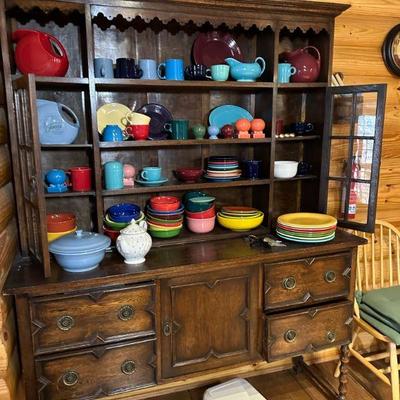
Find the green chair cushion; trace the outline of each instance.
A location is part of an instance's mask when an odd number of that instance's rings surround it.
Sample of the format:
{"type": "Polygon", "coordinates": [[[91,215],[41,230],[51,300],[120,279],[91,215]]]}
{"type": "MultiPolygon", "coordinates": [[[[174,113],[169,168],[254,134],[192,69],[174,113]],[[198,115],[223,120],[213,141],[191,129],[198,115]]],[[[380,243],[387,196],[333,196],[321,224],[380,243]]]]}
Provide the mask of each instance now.
{"type": "Polygon", "coordinates": [[[390,318],[377,312],[372,308],[367,305],[363,303],[359,305],[360,309],[361,310],[377,320],[378,320],[393,329],[399,332],[400,332],[400,325],[398,324],[390,318]]]}
{"type": "Polygon", "coordinates": [[[387,288],[373,290],[366,292],[363,294],[361,303],[366,305],[385,318],[390,319],[396,325],[394,326],[400,327],[400,286],[395,286],[387,288]]]}
{"type": "Polygon", "coordinates": [[[361,318],[367,322],[377,330],[391,339],[396,345],[400,345],[400,333],[393,329],[387,325],[376,319],[367,313],[363,312],[365,311],[360,310],[360,312],[361,318]]]}

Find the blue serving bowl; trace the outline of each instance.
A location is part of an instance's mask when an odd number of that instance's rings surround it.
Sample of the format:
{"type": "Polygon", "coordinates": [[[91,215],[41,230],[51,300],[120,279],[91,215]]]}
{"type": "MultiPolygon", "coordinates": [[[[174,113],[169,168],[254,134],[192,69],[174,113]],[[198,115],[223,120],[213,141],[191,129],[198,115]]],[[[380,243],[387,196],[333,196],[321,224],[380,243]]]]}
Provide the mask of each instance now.
{"type": "Polygon", "coordinates": [[[107,212],[112,221],[121,223],[125,222],[129,222],[133,219],[138,219],[140,215],[140,208],[138,205],[129,203],[121,203],[111,206],[107,211],[107,212]]]}
{"type": "Polygon", "coordinates": [[[104,249],[92,253],[71,255],[72,254],[53,254],[58,264],[65,270],[69,272],[86,272],[97,268],[101,261],[104,259],[106,250],[104,249]]]}
{"type": "Polygon", "coordinates": [[[150,214],[154,215],[167,216],[178,215],[183,214],[184,210],[184,209],[183,205],[179,205],[181,206],[176,210],[172,211],[160,211],[152,209],[148,204],[147,209],[147,210],[150,214]]]}

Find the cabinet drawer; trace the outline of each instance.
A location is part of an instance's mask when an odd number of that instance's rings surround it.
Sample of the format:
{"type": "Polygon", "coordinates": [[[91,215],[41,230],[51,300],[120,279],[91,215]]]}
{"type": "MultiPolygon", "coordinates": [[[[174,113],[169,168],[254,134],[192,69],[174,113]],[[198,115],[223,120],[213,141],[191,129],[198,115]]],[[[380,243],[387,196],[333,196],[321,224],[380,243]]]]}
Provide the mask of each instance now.
{"type": "Polygon", "coordinates": [[[351,264],[352,260],[351,253],[344,253],[337,255],[298,260],[282,263],[268,264],[264,266],[265,282],[265,309],[267,310],[297,306],[307,304],[311,304],[347,296],[350,290],[350,286],[351,264]]]}
{"type": "Polygon", "coordinates": [[[60,356],[41,356],[35,362],[38,385],[38,398],[45,400],[57,400],[98,398],[117,393],[155,385],[155,338],[139,341],[114,345],[106,345],[78,351],[60,356]]]}
{"type": "Polygon", "coordinates": [[[351,339],[351,326],[353,311],[353,305],[349,300],[338,304],[319,307],[314,307],[297,311],[278,314],[266,317],[266,357],[267,361],[272,361],[305,353],[317,351],[330,347],[349,343],[351,339]]]}
{"type": "Polygon", "coordinates": [[[65,296],[36,298],[31,301],[30,305],[32,336],[35,354],[39,354],[112,342],[112,341],[125,340],[155,334],[154,309],[155,283],[150,283],[127,287],[65,296]]]}

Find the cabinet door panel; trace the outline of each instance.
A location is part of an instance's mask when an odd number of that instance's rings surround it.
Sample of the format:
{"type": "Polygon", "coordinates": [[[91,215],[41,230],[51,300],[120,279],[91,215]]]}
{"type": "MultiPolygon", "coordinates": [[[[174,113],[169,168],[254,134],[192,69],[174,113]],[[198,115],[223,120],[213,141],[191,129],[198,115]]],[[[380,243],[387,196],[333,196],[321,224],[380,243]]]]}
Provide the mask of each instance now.
{"type": "Polygon", "coordinates": [[[217,273],[203,274],[181,278],[176,278],[162,281],[161,285],[162,329],[162,376],[166,378],[224,366],[247,361],[257,356],[257,322],[260,311],[261,302],[258,283],[259,266],[251,266],[233,270],[225,270],[217,273]]]}

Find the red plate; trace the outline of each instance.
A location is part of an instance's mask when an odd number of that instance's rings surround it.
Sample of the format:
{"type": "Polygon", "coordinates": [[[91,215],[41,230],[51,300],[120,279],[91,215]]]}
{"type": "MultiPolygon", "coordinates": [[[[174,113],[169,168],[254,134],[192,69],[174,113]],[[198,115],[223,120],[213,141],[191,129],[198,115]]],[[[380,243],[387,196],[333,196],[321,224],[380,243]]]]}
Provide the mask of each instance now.
{"type": "Polygon", "coordinates": [[[332,225],[331,227],[325,228],[296,228],[281,224],[282,223],[277,223],[277,226],[280,227],[285,230],[301,233],[301,232],[308,233],[313,233],[311,232],[319,233],[328,232],[336,229],[336,225],[332,225]]]}
{"type": "Polygon", "coordinates": [[[216,64],[225,64],[225,59],[229,57],[235,58],[237,60],[242,61],[243,59],[242,53],[237,43],[230,34],[216,31],[213,31],[205,33],[200,33],[194,42],[192,51],[194,60],[196,64],[203,64],[209,67],[216,64]]]}
{"type": "Polygon", "coordinates": [[[259,210],[255,208],[243,206],[223,206],[221,211],[225,211],[229,213],[235,213],[244,214],[258,212],[259,210]]]}

